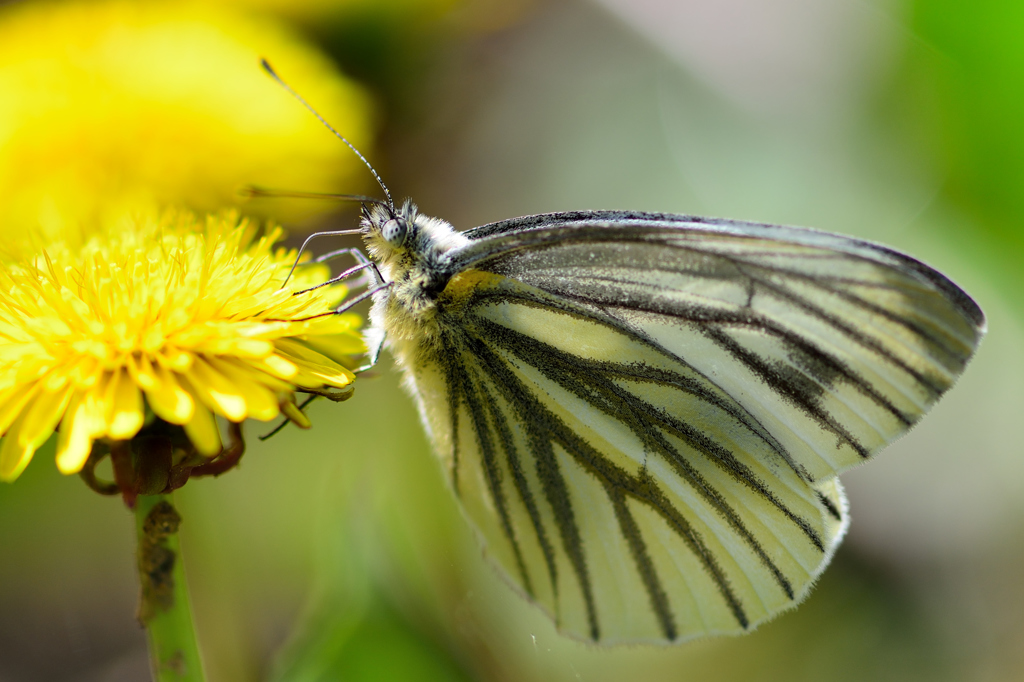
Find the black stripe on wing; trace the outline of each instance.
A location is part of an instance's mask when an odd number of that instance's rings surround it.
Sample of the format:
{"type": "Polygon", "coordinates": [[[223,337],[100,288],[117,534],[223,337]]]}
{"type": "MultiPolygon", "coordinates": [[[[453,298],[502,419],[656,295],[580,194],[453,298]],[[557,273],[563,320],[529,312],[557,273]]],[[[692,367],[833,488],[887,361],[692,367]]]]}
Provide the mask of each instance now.
{"type": "MultiPolygon", "coordinates": [[[[500,437],[501,433],[492,428],[485,405],[493,404],[483,384],[476,381],[464,367],[459,367],[454,373],[460,380],[460,392],[467,406],[477,441],[490,496],[498,515],[502,530],[511,546],[523,586],[528,595],[533,596],[534,591],[510,517],[502,478],[502,470],[498,462],[494,436],[500,437]]],[[[507,441],[496,446],[508,452],[512,446],[512,442],[507,441]]]]}
{"type": "Polygon", "coordinates": [[[669,601],[638,524],[626,505],[626,496],[623,490],[606,485],[605,489],[613,508],[620,527],[620,531],[626,540],[649,598],[650,603],[664,636],[671,641],[676,639],[678,631],[674,616],[669,601]]]}
{"type": "MultiPolygon", "coordinates": [[[[554,549],[544,526],[534,493],[530,488],[523,466],[523,461],[519,454],[509,425],[504,414],[499,408],[495,397],[486,386],[483,380],[479,385],[488,407],[496,433],[497,441],[504,450],[508,467],[512,473],[515,490],[527,511],[533,531],[542,551],[553,592],[557,596],[558,575],[554,549]]],[[[524,578],[529,579],[523,567],[524,578]]],[[[532,595],[532,590],[528,586],[527,591],[532,595]]]]}
{"type": "MultiPolygon", "coordinates": [[[[591,636],[594,641],[600,640],[600,630],[593,592],[582,539],[569,493],[568,484],[559,467],[551,439],[545,432],[543,420],[537,418],[547,412],[530,393],[528,389],[480,340],[465,336],[463,340],[469,353],[487,369],[487,379],[496,391],[500,391],[507,402],[513,406],[529,439],[530,451],[534,458],[537,475],[542,485],[544,497],[553,513],[562,543],[562,547],[571,564],[584,598],[591,636]]],[[[504,446],[510,450],[516,446],[511,439],[504,446]]],[[[553,591],[558,592],[557,583],[553,583],[553,591]]],[[[543,542],[542,535],[538,532],[538,542],[543,542]]],[[[555,577],[555,571],[549,566],[550,573],[555,577]]],[[[477,431],[478,442],[482,435],[477,431]]],[[[509,541],[515,540],[510,534],[509,541]]]]}
{"type": "MultiPolygon", "coordinates": [[[[518,287],[514,289],[486,290],[476,292],[476,304],[495,303],[503,301],[576,315],[596,323],[606,325],[647,346],[675,362],[689,368],[696,374],[701,374],[682,358],[667,350],[652,340],[641,330],[629,325],[619,318],[598,307],[585,308],[575,303],[570,296],[552,297],[541,295],[527,287],[518,287]]],[[[753,414],[734,401],[728,402],[686,376],[637,364],[624,364],[607,370],[624,376],[631,375],[686,388],[690,392],[725,410],[738,420],[800,476],[809,482],[815,480],[808,472],[753,414]]],[[[812,409],[809,414],[827,428],[830,417],[812,409]]],[[[816,408],[818,392],[803,399],[805,403],[816,408]]],[[[781,394],[778,399],[785,400],[787,395],[781,394]]]]}
{"type": "MultiPolygon", "coordinates": [[[[927,345],[940,363],[954,373],[961,371],[974,345],[965,348],[954,338],[941,338],[915,321],[852,293],[852,286],[877,289],[883,288],[877,283],[819,274],[810,275],[795,268],[772,267],[732,254],[716,253],[710,245],[662,244],[647,237],[665,237],[663,231],[650,236],[646,231],[625,232],[615,241],[606,241],[614,230],[608,229],[591,241],[544,242],[526,253],[514,251],[496,255],[478,265],[486,270],[518,279],[556,295],[588,299],[599,305],[615,305],[632,291],[635,297],[639,288],[647,288],[647,294],[631,301],[631,307],[659,312],[698,322],[709,316],[719,315],[719,322],[729,322],[725,315],[734,315],[738,321],[749,314],[753,299],[759,292],[782,298],[834,327],[854,342],[910,374],[937,399],[948,382],[918,372],[885,346],[777,281],[801,281],[822,293],[835,296],[871,315],[881,317],[904,328],[927,345]],[[727,309],[678,304],[667,296],[659,297],[659,288],[647,282],[633,282],[628,275],[630,269],[636,272],[656,271],[707,282],[731,281],[748,291],[746,303],[727,309]],[[612,275],[601,277],[602,269],[592,268],[585,255],[596,251],[603,257],[597,259],[612,275]],[[629,258],[630,243],[642,249],[643,258],[629,258]]],[[[760,314],[748,321],[766,326],[772,333],[779,334],[782,326],[760,314]]],[[[839,264],[859,256],[837,252],[827,255],[839,264]]],[[[889,287],[890,291],[907,294],[907,288],[889,287]]],[[[672,288],[663,288],[661,293],[672,294],[672,288]]],[[[800,256],[803,261],[810,260],[810,254],[800,256]]]]}
{"type": "MultiPolygon", "coordinates": [[[[681,512],[673,506],[648,475],[633,476],[607,459],[543,405],[509,366],[490,348],[490,344],[506,345],[491,335],[486,340],[473,342],[472,351],[485,365],[493,380],[516,410],[531,439],[532,453],[536,458],[537,473],[543,483],[546,499],[554,511],[565,550],[570,559],[585,600],[593,641],[600,640],[600,626],[586,560],[586,550],[575,519],[577,512],[573,507],[567,483],[559,469],[553,448],[556,443],[604,488],[634,499],[656,512],[689,547],[717,586],[720,594],[741,627],[749,627],[749,620],[718,561],[699,534],[681,512]]],[[[659,583],[643,573],[649,563],[643,538],[627,538],[651,599],[656,614],[668,613],[669,607],[659,583]]],[[[663,633],[668,638],[674,638],[674,625],[663,633]]],[[[666,627],[670,621],[661,620],[662,628],[666,627]]],[[[510,330],[496,330],[500,335],[510,330]]]]}
{"type": "Polygon", "coordinates": [[[678,416],[670,415],[614,384],[602,370],[614,375],[617,368],[613,363],[597,363],[561,351],[549,345],[482,319],[478,323],[490,341],[495,342],[522,361],[538,369],[548,378],[613,419],[622,422],[639,438],[648,452],[661,454],[683,480],[714,509],[719,513],[755,554],[790,599],[794,596],[791,584],[731,506],[662,434],[660,429],[669,428],[686,443],[722,470],[784,514],[820,551],[824,552],[823,540],[810,523],[786,507],[771,490],[725,448],[705,436],[678,416]]]}
{"type": "MultiPolygon", "coordinates": [[[[574,356],[484,319],[475,319],[478,335],[463,329],[459,337],[472,359],[458,363],[459,369],[446,371],[450,381],[458,375],[458,392],[468,403],[493,498],[528,592],[532,591],[513,528],[507,521],[502,483],[492,462],[497,448],[504,450],[515,481],[515,492],[529,512],[532,528],[543,551],[552,585],[557,592],[556,563],[532,494],[521,469],[514,439],[492,392],[497,392],[514,409],[521,427],[529,435],[530,449],[543,489],[543,497],[552,508],[561,540],[587,604],[592,638],[599,639],[600,629],[586,566],[585,550],[566,485],[551,447],[556,442],[605,488],[665,636],[673,640],[677,631],[666,596],[637,527],[624,502],[627,496],[640,501],[662,516],[705,566],[740,626],[747,627],[750,622],[717,561],[698,534],[647,475],[633,476],[611,463],[542,405],[504,360],[491,349],[502,349],[540,371],[548,378],[629,427],[653,453],[659,453],[685,481],[715,509],[751,550],[790,600],[795,594],[789,581],[731,507],[663,436],[661,430],[671,433],[784,514],[820,552],[825,552],[824,541],[810,523],[782,504],[770,489],[728,451],[677,416],[667,414],[614,384],[613,377],[626,376],[688,392],[700,391],[688,377],[631,363],[601,363],[574,356]],[[482,363],[481,377],[469,380],[475,362],[482,363]],[[480,416],[488,404],[489,416],[480,416]]],[[[452,341],[447,364],[452,367],[458,344],[452,341]]],[[[752,436],[763,439],[763,429],[748,424],[752,436]]],[[[735,412],[734,406],[718,404],[735,412]]]]}

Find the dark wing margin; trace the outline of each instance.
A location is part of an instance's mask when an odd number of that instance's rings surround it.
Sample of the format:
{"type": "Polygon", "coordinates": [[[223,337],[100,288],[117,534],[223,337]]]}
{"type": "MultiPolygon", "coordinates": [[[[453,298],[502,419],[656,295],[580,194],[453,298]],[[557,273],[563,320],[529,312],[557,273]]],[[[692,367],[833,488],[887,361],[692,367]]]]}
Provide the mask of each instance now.
{"type": "MultiPolygon", "coordinates": [[[[942,293],[976,327],[984,331],[986,320],[981,309],[971,297],[942,273],[906,254],[882,245],[837,234],[797,227],[688,215],[608,210],[595,211],[559,212],[526,216],[494,222],[468,230],[463,234],[478,244],[488,243],[484,250],[468,249],[453,262],[453,272],[473,266],[472,261],[485,254],[509,248],[487,238],[523,237],[522,245],[561,238],[548,230],[629,229],[635,227],[649,229],[690,230],[700,232],[726,234],[772,241],[813,244],[826,249],[832,249],[879,260],[889,260],[893,265],[915,273],[942,293]]],[[[586,241],[586,233],[580,231],[579,238],[586,241]]],[[[516,240],[509,240],[510,247],[515,248],[516,240]]]]}

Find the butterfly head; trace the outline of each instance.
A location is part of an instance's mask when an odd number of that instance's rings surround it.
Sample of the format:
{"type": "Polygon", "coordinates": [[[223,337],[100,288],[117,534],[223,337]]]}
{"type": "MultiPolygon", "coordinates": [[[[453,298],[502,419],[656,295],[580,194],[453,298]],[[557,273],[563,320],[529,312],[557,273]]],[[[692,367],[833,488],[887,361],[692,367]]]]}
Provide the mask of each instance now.
{"type": "Polygon", "coordinates": [[[361,226],[363,239],[370,257],[380,265],[385,278],[397,280],[414,271],[424,271],[428,279],[434,279],[437,275],[435,265],[445,252],[468,241],[447,222],[420,214],[416,206],[408,200],[400,207],[394,208],[383,202],[363,205],[361,226]]]}
{"type": "Polygon", "coordinates": [[[411,202],[407,201],[400,208],[394,208],[382,202],[364,205],[361,224],[364,242],[370,254],[378,263],[387,264],[401,260],[408,255],[409,250],[415,241],[417,231],[416,222],[418,211],[411,202]]]}
{"type": "Polygon", "coordinates": [[[397,249],[403,246],[410,230],[410,224],[406,220],[395,218],[389,218],[380,228],[380,237],[391,247],[397,249]]]}

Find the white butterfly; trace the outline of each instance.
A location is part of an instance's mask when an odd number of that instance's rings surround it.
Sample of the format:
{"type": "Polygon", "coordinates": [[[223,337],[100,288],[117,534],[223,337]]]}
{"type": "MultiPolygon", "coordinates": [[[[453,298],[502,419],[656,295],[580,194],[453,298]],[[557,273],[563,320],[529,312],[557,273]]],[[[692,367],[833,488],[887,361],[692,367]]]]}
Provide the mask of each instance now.
{"type": "Polygon", "coordinates": [[[552,616],[561,632],[598,642],[680,641],[703,635],[745,632],[802,600],[833,554],[848,526],[847,505],[837,474],[869,458],[908,430],[957,379],[984,334],[985,318],[976,303],[945,276],[907,255],[856,239],[797,228],[664,214],[595,211],[527,216],[457,232],[446,222],[420,215],[410,202],[398,209],[389,201],[366,201],[360,230],[371,259],[341,275],[368,268],[377,284],[349,303],[372,296],[373,360],[383,343],[396,358],[454,492],[488,551],[512,584],[552,616]]]}

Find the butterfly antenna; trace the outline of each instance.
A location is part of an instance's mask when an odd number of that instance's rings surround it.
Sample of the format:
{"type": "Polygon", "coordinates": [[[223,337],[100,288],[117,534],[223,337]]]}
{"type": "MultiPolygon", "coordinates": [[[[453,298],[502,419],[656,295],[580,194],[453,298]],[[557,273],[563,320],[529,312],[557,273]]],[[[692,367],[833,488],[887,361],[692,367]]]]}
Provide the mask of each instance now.
{"type": "Polygon", "coordinates": [[[252,185],[241,188],[240,195],[249,198],[291,198],[348,201],[377,204],[387,208],[388,203],[376,198],[363,195],[283,190],[271,189],[252,185]]]}
{"type": "Polygon", "coordinates": [[[283,80],[273,69],[264,57],[260,62],[263,69],[280,85],[290,94],[302,104],[330,131],[353,151],[356,155],[367,167],[382,189],[387,198],[388,207],[394,212],[394,204],[390,192],[375,169],[357,148],[335,129],[304,99],[283,80]]]}

